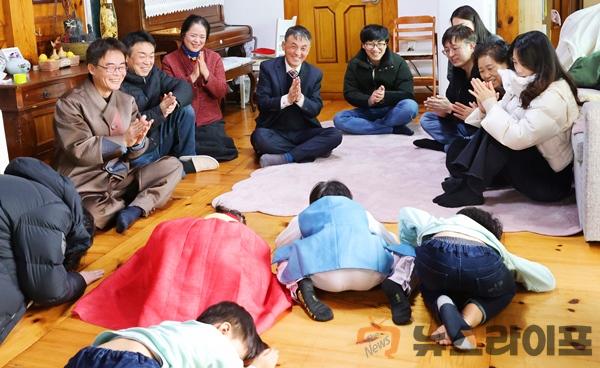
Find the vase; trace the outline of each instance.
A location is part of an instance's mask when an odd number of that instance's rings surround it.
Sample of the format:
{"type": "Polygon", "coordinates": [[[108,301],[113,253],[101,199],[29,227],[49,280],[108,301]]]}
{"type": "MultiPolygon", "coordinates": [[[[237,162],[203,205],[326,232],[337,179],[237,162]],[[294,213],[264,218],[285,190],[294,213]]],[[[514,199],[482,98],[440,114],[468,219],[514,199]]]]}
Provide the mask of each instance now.
{"type": "Polygon", "coordinates": [[[102,0],[100,6],[100,30],[102,38],[111,37],[118,38],[118,30],[116,13],[114,7],[112,0],[102,0]]]}

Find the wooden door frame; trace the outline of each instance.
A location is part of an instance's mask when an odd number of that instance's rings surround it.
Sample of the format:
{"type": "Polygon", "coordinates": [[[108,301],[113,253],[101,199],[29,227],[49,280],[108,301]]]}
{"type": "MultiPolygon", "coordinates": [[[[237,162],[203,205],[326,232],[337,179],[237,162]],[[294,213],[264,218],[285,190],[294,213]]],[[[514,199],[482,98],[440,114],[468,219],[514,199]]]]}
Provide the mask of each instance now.
{"type": "MultiPolygon", "coordinates": [[[[391,26],[393,20],[398,17],[398,0],[382,0],[383,23],[382,25],[388,28],[391,26]]],[[[299,0],[284,0],[284,18],[289,19],[295,15],[298,16],[299,14],[299,0]]]]}
{"type": "MultiPolygon", "coordinates": [[[[381,0],[382,4],[383,23],[382,25],[389,29],[391,27],[393,20],[398,17],[398,0],[381,0]]],[[[299,16],[299,0],[284,0],[284,15],[285,19],[289,19],[295,16],[299,16]]],[[[339,92],[322,92],[321,94],[324,99],[343,99],[343,93],[339,92]]],[[[299,24],[301,24],[302,20],[298,19],[299,24]]]]}

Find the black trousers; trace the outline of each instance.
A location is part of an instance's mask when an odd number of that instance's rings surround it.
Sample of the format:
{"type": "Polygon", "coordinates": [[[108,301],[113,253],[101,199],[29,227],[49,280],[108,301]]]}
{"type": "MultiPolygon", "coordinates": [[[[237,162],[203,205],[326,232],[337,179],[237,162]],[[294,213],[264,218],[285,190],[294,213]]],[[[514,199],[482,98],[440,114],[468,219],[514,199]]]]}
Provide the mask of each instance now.
{"type": "Polygon", "coordinates": [[[195,150],[197,155],[208,155],[221,162],[235,159],[238,155],[238,151],[232,138],[227,135],[225,131],[225,124],[223,120],[219,120],[206,125],[200,126],[196,126],[195,131],[195,150]]]}
{"type": "Polygon", "coordinates": [[[559,172],[555,172],[535,146],[522,150],[513,150],[501,144],[484,130],[480,129],[469,139],[456,139],[447,150],[446,165],[452,177],[460,179],[473,190],[482,193],[490,186],[503,185],[509,185],[530,199],[542,202],[551,202],[563,199],[572,192],[573,176],[573,170],[572,163],[559,172]]]}

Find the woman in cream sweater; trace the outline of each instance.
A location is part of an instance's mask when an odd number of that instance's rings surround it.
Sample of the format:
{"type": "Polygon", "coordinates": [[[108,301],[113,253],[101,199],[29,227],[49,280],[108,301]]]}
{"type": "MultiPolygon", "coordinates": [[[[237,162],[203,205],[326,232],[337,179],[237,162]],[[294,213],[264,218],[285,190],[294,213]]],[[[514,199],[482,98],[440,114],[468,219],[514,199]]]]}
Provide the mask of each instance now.
{"type": "Polygon", "coordinates": [[[547,202],[563,199],[570,194],[573,180],[572,162],[573,156],[570,140],[571,127],[579,112],[576,87],[559,63],[555,52],[548,38],[540,31],[531,31],[518,36],[511,46],[509,53],[512,57],[512,69],[503,71],[502,78],[506,93],[500,102],[491,84],[474,78],[471,92],[477,99],[479,109],[474,110],[465,121],[469,124],[483,128],[469,140],[459,140],[449,148],[446,164],[451,175],[442,184],[445,193],[434,198],[434,202],[445,207],[458,207],[484,203],[483,192],[490,186],[509,185],[533,200],[547,202]]]}

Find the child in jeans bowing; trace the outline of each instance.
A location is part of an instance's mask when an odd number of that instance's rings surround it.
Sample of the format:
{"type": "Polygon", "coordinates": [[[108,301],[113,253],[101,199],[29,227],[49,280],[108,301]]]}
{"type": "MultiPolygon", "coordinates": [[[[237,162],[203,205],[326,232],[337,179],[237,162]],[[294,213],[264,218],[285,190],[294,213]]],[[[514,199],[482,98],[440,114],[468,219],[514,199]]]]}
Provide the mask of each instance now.
{"type": "Polygon", "coordinates": [[[421,283],[421,291],[426,306],[441,323],[431,337],[442,345],[453,345],[462,351],[476,348],[475,342],[464,335],[463,331],[471,329],[490,320],[508,306],[515,294],[515,282],[519,282],[528,290],[540,292],[553,290],[555,286],[555,279],[549,269],[539,263],[533,262],[510,253],[500,241],[502,234],[502,223],[487,212],[474,207],[468,207],[461,210],[454,216],[447,218],[437,218],[424,211],[413,208],[404,208],[400,209],[399,226],[400,242],[416,247],[415,271],[421,283]]]}
{"type": "Polygon", "coordinates": [[[245,309],[233,302],[221,302],[210,307],[200,315],[196,321],[177,322],[173,321],[166,321],[158,325],[145,328],[131,328],[123,330],[102,332],[91,346],[83,348],[68,362],[65,368],[94,368],[109,367],[113,368],[136,367],[144,368],[175,367],[181,368],[190,367],[200,368],[205,367],[244,367],[244,361],[252,361],[250,367],[261,368],[275,368],[278,358],[278,351],[267,346],[261,339],[256,330],[253,319],[245,309]]]}

